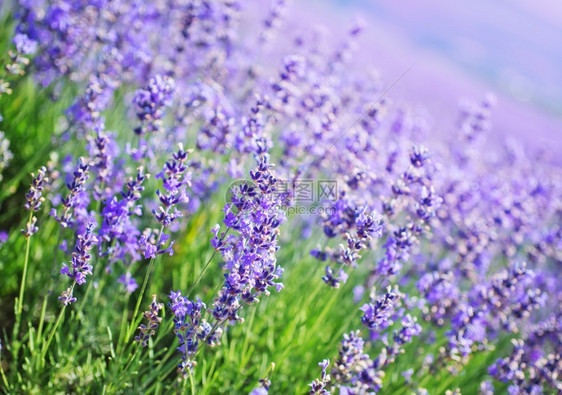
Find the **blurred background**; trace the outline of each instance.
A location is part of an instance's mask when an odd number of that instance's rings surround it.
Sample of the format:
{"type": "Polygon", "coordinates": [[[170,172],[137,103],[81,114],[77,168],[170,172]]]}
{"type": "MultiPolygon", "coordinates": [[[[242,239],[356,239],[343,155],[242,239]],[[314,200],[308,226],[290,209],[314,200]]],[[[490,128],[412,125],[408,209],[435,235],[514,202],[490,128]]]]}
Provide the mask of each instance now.
{"type": "Polygon", "coordinates": [[[558,0],[544,0],[539,2],[528,0],[489,0],[453,1],[424,0],[418,1],[333,0],[328,8],[326,0],[311,0],[304,2],[294,2],[292,9],[302,13],[302,18],[317,20],[319,24],[326,24],[331,33],[345,35],[355,16],[364,19],[367,25],[354,58],[357,67],[375,66],[380,72],[384,90],[397,80],[411,65],[416,64],[388,95],[393,98],[423,105],[430,115],[433,131],[440,134],[448,133],[454,126],[459,99],[479,101],[487,93],[492,93],[499,99],[493,114],[494,125],[492,139],[513,138],[532,148],[548,147],[558,165],[562,162],[562,2],[558,0]]]}

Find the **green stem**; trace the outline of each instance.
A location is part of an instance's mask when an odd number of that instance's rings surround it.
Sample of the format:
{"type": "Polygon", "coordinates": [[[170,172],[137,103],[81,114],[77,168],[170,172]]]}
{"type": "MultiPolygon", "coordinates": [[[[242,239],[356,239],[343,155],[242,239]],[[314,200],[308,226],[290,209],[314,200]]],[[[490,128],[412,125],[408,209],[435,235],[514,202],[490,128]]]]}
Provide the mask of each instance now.
{"type": "Polygon", "coordinates": [[[188,297],[202,278],[209,266],[217,251],[215,250],[204,266],[201,272],[198,276],[197,278],[188,290],[186,296],[188,297]]]}
{"type": "Polygon", "coordinates": [[[191,395],[195,395],[195,387],[193,379],[193,376],[190,368],[188,368],[190,384],[191,388],[191,395]]]}
{"type": "Polygon", "coordinates": [[[44,296],[40,317],[39,323],[36,340],[36,343],[39,343],[42,334],[44,323],[44,318],[45,316],[48,299],[48,294],[44,296]]]}
{"type": "Polygon", "coordinates": [[[140,305],[142,301],[144,293],[146,289],[150,274],[154,265],[155,258],[151,258],[147,271],[144,278],[143,282],[135,307],[131,320],[131,322],[128,327],[127,332],[125,339],[125,343],[129,341],[131,335],[134,330],[137,315],[140,308],[140,305]]]}
{"type": "MultiPolygon", "coordinates": [[[[31,236],[28,236],[26,243],[26,251],[25,256],[24,265],[20,287],[20,289],[17,312],[18,316],[21,315],[23,308],[23,302],[25,286],[28,266],[29,259],[30,245],[31,236]]],[[[29,219],[27,220],[29,225],[32,219],[33,211],[30,211],[29,219]]]]}
{"type": "MultiPolygon", "coordinates": [[[[201,272],[187,292],[186,296],[189,297],[189,296],[194,289],[201,280],[203,276],[209,267],[213,259],[217,252],[217,250],[214,250],[210,258],[208,259],[201,272]]],[[[225,232],[221,237],[220,243],[221,242],[226,238],[226,237],[230,229],[229,227],[225,232]]]]}
{"type": "Polygon", "coordinates": [[[124,343],[125,333],[127,329],[127,322],[128,304],[130,296],[130,294],[127,294],[123,310],[121,322],[120,327],[119,337],[118,340],[116,353],[119,355],[121,350],[124,345],[124,343]]]}
{"type": "MultiPolygon", "coordinates": [[[[125,343],[129,341],[131,335],[135,328],[136,324],[136,317],[140,308],[141,303],[148,283],[149,278],[155,262],[156,257],[150,259],[149,265],[144,278],[143,282],[135,307],[131,320],[131,322],[127,330],[127,334],[125,338],[125,343]]],[[[162,225],[158,234],[157,241],[159,244],[164,229],[164,225],[162,225]]]]}
{"type": "Polygon", "coordinates": [[[43,302],[39,323],[37,335],[37,343],[39,344],[42,334],[47,304],[48,304],[48,300],[52,285],[53,285],[53,279],[54,275],[53,273],[56,267],[57,257],[62,235],[62,227],[59,227],[58,233],[57,242],[55,246],[54,257],[53,265],[52,266],[49,280],[49,284],[47,288],[47,291],[44,297],[43,302]]]}
{"type": "Polygon", "coordinates": [[[142,348],[140,342],[136,348],[134,353],[125,366],[121,372],[121,378],[118,382],[117,384],[119,385],[121,384],[121,380],[125,378],[125,371],[126,373],[132,363],[135,359],[137,355],[142,348]]]}
{"type": "MultiPolygon", "coordinates": [[[[41,362],[44,363],[44,360],[49,346],[64,315],[65,310],[67,305],[63,305],[60,311],[56,321],[48,336],[47,341],[44,345],[42,349],[41,356],[41,362]]],[[[74,282],[71,287],[70,292],[71,294],[76,284],[76,282],[74,282]]]]}
{"type": "MultiPolygon", "coordinates": [[[[19,349],[19,341],[18,339],[21,322],[23,307],[23,302],[29,259],[30,247],[30,243],[31,235],[28,236],[26,236],[26,249],[24,261],[24,265],[20,287],[19,297],[17,300],[16,308],[15,321],[13,332],[13,339],[14,347],[13,356],[15,360],[17,360],[19,349]]],[[[33,210],[31,210],[28,218],[27,227],[30,224],[33,216],[33,210]]]]}
{"type": "Polygon", "coordinates": [[[4,370],[1,364],[1,360],[0,363],[0,373],[2,377],[3,382],[6,393],[9,393],[9,384],[5,375],[4,370]]]}

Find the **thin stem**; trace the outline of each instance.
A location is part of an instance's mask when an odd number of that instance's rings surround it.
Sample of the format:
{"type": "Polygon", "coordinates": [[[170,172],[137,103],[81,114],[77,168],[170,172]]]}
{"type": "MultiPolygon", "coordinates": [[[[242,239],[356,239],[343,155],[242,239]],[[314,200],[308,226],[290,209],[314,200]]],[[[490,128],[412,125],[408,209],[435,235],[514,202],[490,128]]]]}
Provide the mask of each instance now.
{"type": "MultiPolygon", "coordinates": [[[[63,305],[60,311],[54,326],[51,330],[51,331],[47,339],[47,341],[44,345],[42,349],[41,356],[41,360],[43,364],[49,346],[64,315],[65,310],[67,305],[63,305]]],[[[70,292],[71,294],[73,290],[76,283],[75,281],[71,287],[70,292]]]]}
{"type": "Polygon", "coordinates": [[[48,299],[48,294],[44,296],[40,317],[38,329],[37,333],[36,342],[38,343],[41,337],[43,329],[44,321],[48,299]]]}
{"type": "Polygon", "coordinates": [[[144,293],[146,289],[149,278],[156,259],[151,257],[147,271],[144,278],[143,282],[135,307],[131,320],[131,322],[127,330],[127,333],[125,338],[125,342],[128,342],[132,333],[136,321],[136,317],[140,308],[140,305],[142,301],[144,293]]]}
{"type": "Polygon", "coordinates": [[[0,360],[0,373],[2,377],[3,383],[7,393],[9,392],[9,384],[4,372],[3,368],[0,360]]]}
{"type": "Polygon", "coordinates": [[[206,271],[210,265],[211,262],[216,254],[217,251],[215,250],[204,266],[197,278],[188,290],[186,296],[188,297],[197,285],[201,280],[206,271]]]}
{"type": "MultiPolygon", "coordinates": [[[[26,235],[26,249],[24,261],[24,266],[20,286],[19,299],[18,297],[16,307],[15,322],[13,330],[13,340],[14,346],[13,357],[17,360],[19,349],[20,344],[18,339],[21,322],[23,307],[23,303],[26,281],[29,259],[30,247],[30,243],[31,235],[26,235]]],[[[27,228],[31,222],[33,215],[33,210],[30,211],[27,223],[27,228]]]]}
{"type": "Polygon", "coordinates": [[[127,294],[123,310],[121,322],[120,326],[119,339],[118,337],[117,349],[116,351],[119,356],[120,352],[124,344],[123,340],[124,340],[126,329],[127,331],[127,321],[128,303],[130,298],[130,294],[127,293],[127,294]]]}
{"type": "MultiPolygon", "coordinates": [[[[29,260],[30,242],[31,236],[27,236],[26,249],[22,278],[20,286],[20,290],[18,304],[18,308],[17,312],[19,316],[23,309],[23,300],[26,280],[28,264],[29,260]]],[[[29,219],[28,220],[28,224],[30,224],[33,215],[33,211],[30,211],[29,219]]]]}
{"type": "MultiPolygon", "coordinates": [[[[189,296],[194,289],[201,280],[211,263],[218,250],[214,250],[210,258],[208,259],[201,272],[198,276],[197,278],[187,292],[186,296],[189,297],[189,296]]],[[[230,229],[229,227],[221,237],[220,241],[218,242],[221,243],[225,239],[230,229]]]]}
{"type": "Polygon", "coordinates": [[[191,395],[195,395],[195,388],[193,378],[193,376],[190,368],[188,368],[190,384],[191,388],[191,395]]]}
{"type": "Polygon", "coordinates": [[[122,374],[124,374],[129,368],[132,362],[133,362],[139,351],[140,350],[142,349],[142,345],[139,343],[137,348],[136,348],[134,353],[125,366],[122,371],[122,374]]]}
{"type": "MultiPolygon", "coordinates": [[[[19,328],[21,321],[21,316],[23,309],[23,304],[24,294],[26,282],[27,272],[29,260],[30,244],[31,234],[26,237],[26,249],[24,261],[24,266],[20,286],[20,290],[19,295],[16,312],[16,320],[14,330],[14,336],[18,336],[19,328]]],[[[33,216],[33,211],[31,210],[28,218],[27,227],[30,224],[33,216]]]]}
{"type": "Polygon", "coordinates": [[[57,242],[55,246],[53,266],[52,267],[49,280],[49,284],[47,288],[47,291],[44,297],[43,302],[39,323],[37,335],[37,344],[40,341],[43,329],[46,310],[47,305],[49,296],[53,282],[53,276],[54,276],[53,272],[56,266],[58,252],[62,234],[62,227],[59,227],[57,242]]]}
{"type": "MultiPolygon", "coordinates": [[[[134,330],[137,315],[148,283],[149,278],[155,262],[156,257],[152,257],[150,261],[143,282],[135,307],[131,320],[131,322],[128,328],[126,337],[125,338],[125,342],[128,342],[132,333],[134,330]]],[[[164,225],[162,225],[158,234],[157,241],[159,244],[164,229],[164,225]]]]}

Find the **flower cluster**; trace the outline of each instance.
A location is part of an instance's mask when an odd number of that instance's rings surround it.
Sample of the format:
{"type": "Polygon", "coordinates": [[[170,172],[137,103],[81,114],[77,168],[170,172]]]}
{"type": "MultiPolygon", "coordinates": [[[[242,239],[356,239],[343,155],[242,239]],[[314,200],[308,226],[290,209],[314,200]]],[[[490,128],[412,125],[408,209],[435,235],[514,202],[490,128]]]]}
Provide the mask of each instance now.
{"type": "Polygon", "coordinates": [[[78,239],[74,248],[70,265],[64,264],[62,270],[61,268],[60,273],[67,276],[73,280],[73,285],[65,291],[63,293],[59,298],[64,305],[67,305],[76,301],[72,294],[74,284],[83,285],[86,281],[86,275],[92,275],[92,271],[93,267],[90,263],[92,256],[89,252],[92,247],[96,244],[98,240],[93,232],[95,227],[94,223],[90,223],[86,228],[84,234],[78,234],[78,239]]]}
{"type": "Polygon", "coordinates": [[[140,332],[135,338],[135,341],[139,342],[142,346],[142,347],[146,347],[150,338],[155,335],[155,331],[158,327],[162,320],[163,319],[159,315],[160,310],[164,307],[162,303],[158,303],[157,300],[156,295],[152,295],[152,302],[150,306],[150,310],[145,311],[143,314],[144,319],[147,321],[147,325],[141,324],[138,328],[140,332]]]}
{"type": "Polygon", "coordinates": [[[141,126],[135,129],[135,133],[140,135],[145,133],[149,133],[161,131],[162,120],[165,108],[171,104],[173,93],[176,85],[171,77],[157,75],[151,79],[145,88],[137,90],[133,101],[136,107],[136,113],[137,117],[141,122],[141,126]]]}
{"type": "MultiPolygon", "coordinates": [[[[363,305],[360,310],[363,311],[362,322],[370,331],[370,340],[375,341],[380,340],[383,346],[374,360],[364,351],[366,344],[359,331],[354,331],[344,335],[338,357],[331,373],[332,380],[323,373],[322,380],[317,380],[310,385],[318,393],[326,394],[330,393],[325,388],[330,384],[331,388],[339,388],[341,393],[349,394],[373,392],[378,392],[382,387],[385,374],[384,369],[396,360],[397,356],[404,352],[404,346],[412,341],[412,338],[421,334],[422,327],[417,323],[417,319],[409,314],[405,314],[403,309],[398,310],[400,298],[405,298],[397,289],[393,292],[389,286],[386,293],[381,298],[377,298],[374,289],[371,294],[371,302],[363,305]],[[388,342],[387,335],[382,333],[397,320],[401,323],[399,328],[392,331],[392,342],[388,342]]],[[[327,366],[327,359],[323,363],[327,366]]]]}
{"type": "Polygon", "coordinates": [[[321,260],[325,260],[329,258],[344,266],[338,270],[338,276],[334,276],[332,266],[326,266],[326,275],[322,278],[330,287],[338,288],[341,283],[345,283],[347,279],[347,274],[344,270],[345,267],[353,268],[357,267],[357,260],[362,257],[358,254],[363,250],[371,247],[371,241],[375,238],[380,238],[382,234],[382,222],[375,211],[371,211],[365,206],[357,205],[343,193],[332,207],[334,211],[329,215],[325,215],[323,229],[325,234],[329,237],[334,237],[339,234],[343,234],[346,241],[346,245],[340,244],[339,249],[335,250],[327,247],[322,251],[316,249],[311,251],[311,255],[321,260]]]}
{"type": "Polygon", "coordinates": [[[75,220],[73,213],[74,209],[81,204],[86,203],[80,200],[80,194],[84,189],[86,182],[89,178],[89,164],[82,158],[80,158],[77,168],[73,173],[73,179],[66,185],[69,191],[68,195],[62,199],[62,214],[60,218],[57,211],[54,207],[51,211],[51,214],[56,220],[64,228],[71,226],[75,220]]]}
{"type": "Polygon", "coordinates": [[[141,197],[141,193],[144,189],[144,183],[149,175],[145,173],[143,168],[139,167],[135,176],[130,178],[128,182],[126,182],[124,190],[120,193],[120,198],[114,195],[111,199],[107,199],[101,213],[101,226],[99,232],[100,240],[113,244],[111,248],[103,253],[111,255],[112,260],[125,260],[126,256],[130,256],[133,261],[141,260],[138,242],[140,232],[132,220],[133,216],[138,216],[142,215],[142,205],[137,203],[141,197]]]}
{"type": "Polygon", "coordinates": [[[318,364],[322,367],[322,373],[320,379],[316,379],[311,383],[309,384],[311,388],[310,393],[312,395],[316,394],[323,395],[328,395],[331,393],[325,388],[330,381],[330,375],[326,372],[330,362],[327,358],[318,364]]]}
{"type": "Polygon", "coordinates": [[[194,358],[197,353],[200,342],[206,343],[211,346],[217,345],[222,332],[221,328],[213,327],[205,320],[201,318],[202,312],[206,307],[204,303],[197,297],[195,301],[191,301],[184,296],[182,296],[180,291],[176,292],[172,291],[169,296],[170,302],[168,304],[174,316],[174,332],[179,341],[178,351],[182,354],[182,361],[178,366],[179,371],[186,377],[197,363],[194,358]]]}
{"type": "Polygon", "coordinates": [[[395,311],[395,307],[400,297],[400,293],[397,291],[392,291],[390,285],[382,298],[377,299],[374,288],[371,294],[371,302],[363,305],[360,309],[364,313],[360,321],[371,331],[380,331],[386,329],[392,322],[391,317],[395,311]]]}
{"type": "Polygon", "coordinates": [[[15,46],[15,51],[11,50],[8,51],[8,60],[1,62],[5,63],[0,71],[0,97],[4,94],[12,94],[12,89],[10,88],[9,77],[15,75],[24,75],[26,66],[31,62],[27,56],[34,54],[36,52],[38,45],[37,41],[33,40],[27,35],[23,33],[17,33],[13,39],[13,43],[15,46]],[[3,71],[7,72],[7,75],[2,74],[3,71]]]}
{"type": "Polygon", "coordinates": [[[220,251],[225,262],[225,282],[213,304],[212,314],[219,323],[243,320],[238,314],[243,303],[250,304],[256,302],[261,294],[269,295],[269,287],[275,287],[278,292],[282,289],[283,284],[275,281],[282,275],[282,268],[276,265],[277,238],[279,227],[285,218],[281,208],[280,194],[275,193],[278,181],[271,169],[273,165],[269,163],[266,156],[259,156],[256,169],[250,172],[253,184],[245,183],[234,188],[231,199],[225,206],[225,215],[224,224],[228,231],[237,232],[226,237],[226,231],[219,234],[220,226],[212,229],[215,236],[212,242],[216,249],[220,251]]]}
{"type": "Polygon", "coordinates": [[[171,159],[165,163],[162,171],[156,175],[156,178],[162,180],[165,193],[163,193],[159,190],[155,191],[162,205],[158,209],[152,211],[158,221],[164,227],[166,227],[183,215],[178,210],[176,206],[179,204],[188,204],[189,198],[186,193],[186,187],[191,185],[190,175],[187,171],[188,168],[186,162],[189,152],[183,150],[183,146],[180,142],[178,151],[172,155],[171,159]]]}
{"type": "MultiPolygon", "coordinates": [[[[49,179],[46,175],[46,169],[43,165],[38,171],[37,177],[32,173],[33,179],[31,183],[30,189],[26,194],[26,202],[24,206],[25,208],[33,213],[38,211],[43,201],[45,200],[42,194],[44,188],[44,184],[48,183],[49,179]]],[[[30,237],[39,230],[36,224],[37,218],[32,215],[29,222],[26,225],[26,229],[21,231],[26,237],[30,237]]]]}

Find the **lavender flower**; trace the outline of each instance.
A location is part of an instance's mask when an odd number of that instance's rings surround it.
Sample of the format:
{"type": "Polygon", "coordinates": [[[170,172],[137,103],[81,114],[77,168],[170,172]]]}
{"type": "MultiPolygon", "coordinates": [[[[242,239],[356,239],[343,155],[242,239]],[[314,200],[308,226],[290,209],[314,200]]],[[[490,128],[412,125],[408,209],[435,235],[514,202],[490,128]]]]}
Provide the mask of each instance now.
{"type": "Polygon", "coordinates": [[[261,294],[269,295],[269,287],[275,287],[279,292],[284,285],[274,281],[280,278],[283,269],[276,265],[277,238],[280,225],[285,219],[280,207],[282,203],[280,196],[275,193],[278,181],[271,171],[272,166],[264,155],[258,159],[258,166],[251,174],[253,185],[244,184],[236,188],[233,192],[232,202],[226,204],[224,223],[228,229],[238,233],[228,238],[224,244],[222,240],[217,240],[219,229],[215,229],[215,238],[212,242],[221,253],[225,261],[225,283],[214,302],[212,313],[216,320],[220,323],[227,321],[243,321],[238,314],[243,302],[250,304],[258,301],[261,294]]]}
{"type": "Polygon", "coordinates": [[[27,210],[38,211],[44,199],[42,196],[42,192],[44,188],[44,183],[47,183],[49,180],[46,174],[47,169],[43,165],[38,171],[37,177],[32,172],[32,177],[34,177],[31,184],[29,192],[26,195],[26,203],[24,206],[27,210]]]}
{"type": "Polygon", "coordinates": [[[165,247],[171,237],[163,232],[164,228],[168,227],[175,221],[183,215],[176,207],[180,204],[184,205],[189,202],[189,198],[186,192],[186,188],[191,185],[191,174],[187,172],[187,166],[185,162],[190,151],[184,151],[180,142],[178,151],[172,155],[172,159],[168,160],[164,166],[162,171],[155,176],[162,180],[165,193],[158,190],[156,192],[161,204],[158,208],[153,210],[154,215],[163,228],[156,235],[147,229],[138,240],[139,247],[144,251],[145,258],[153,258],[157,255],[166,253],[173,254],[173,240],[165,247]]]}
{"type": "Polygon", "coordinates": [[[401,328],[398,330],[393,332],[393,338],[394,342],[389,346],[386,347],[386,356],[385,365],[386,365],[394,361],[397,355],[404,352],[404,345],[411,342],[414,336],[419,336],[422,330],[421,326],[417,323],[417,319],[408,314],[402,318],[401,323],[401,328]]]}
{"type": "Polygon", "coordinates": [[[37,49],[37,42],[31,39],[25,34],[20,33],[15,35],[13,41],[16,46],[17,52],[26,55],[33,54],[37,49]]]}
{"type": "Polygon", "coordinates": [[[102,222],[99,234],[101,240],[108,242],[113,242],[113,246],[112,250],[106,252],[112,254],[113,259],[125,260],[126,255],[130,255],[133,261],[140,260],[139,245],[139,231],[132,221],[134,215],[142,216],[142,205],[136,204],[141,197],[141,193],[144,189],[143,183],[147,179],[149,175],[144,173],[143,167],[137,168],[137,174],[128,181],[125,186],[125,190],[120,193],[121,199],[116,196],[107,200],[101,214],[102,222]]]}
{"type": "Polygon", "coordinates": [[[66,185],[70,193],[64,198],[62,200],[63,211],[61,216],[59,217],[56,209],[54,207],[51,211],[51,215],[55,217],[56,221],[60,223],[62,227],[66,228],[70,226],[74,223],[75,219],[73,215],[74,208],[79,204],[80,194],[84,188],[85,184],[89,177],[88,170],[89,172],[89,164],[82,158],[80,158],[78,165],[73,174],[73,178],[71,182],[66,185]]]}
{"type": "Polygon", "coordinates": [[[140,89],[135,92],[134,103],[137,107],[136,112],[138,118],[143,125],[135,130],[137,134],[157,132],[161,130],[162,119],[164,115],[164,109],[171,104],[173,91],[174,93],[175,85],[173,78],[157,75],[151,79],[145,89],[140,89]]]}
{"type": "Polygon", "coordinates": [[[184,151],[181,142],[178,151],[172,155],[172,159],[167,161],[161,173],[157,174],[156,178],[163,180],[163,186],[166,192],[161,194],[160,189],[156,192],[162,205],[157,210],[153,210],[155,217],[164,227],[168,226],[174,221],[182,216],[175,206],[181,203],[186,204],[189,200],[186,191],[186,187],[191,185],[190,179],[190,175],[187,171],[187,166],[185,162],[190,151],[184,151]]]}
{"type": "MultiPolygon", "coordinates": [[[[46,167],[41,167],[38,171],[37,177],[32,172],[32,177],[34,177],[31,184],[30,189],[26,195],[26,202],[24,206],[27,209],[31,211],[31,213],[38,211],[44,199],[42,196],[42,192],[44,188],[44,183],[48,183],[49,179],[45,175],[46,171],[46,167]]],[[[37,218],[31,215],[25,229],[22,229],[22,233],[27,237],[30,237],[39,230],[36,224],[37,218]]]]}
{"type": "Polygon", "coordinates": [[[318,364],[318,365],[322,367],[322,374],[320,379],[316,379],[308,385],[311,387],[310,394],[330,395],[330,392],[326,389],[326,385],[330,383],[330,376],[327,372],[327,368],[330,362],[327,358],[318,364]]]}
{"type": "Polygon", "coordinates": [[[260,379],[259,382],[259,386],[253,389],[249,394],[250,395],[267,395],[269,392],[269,388],[271,384],[270,380],[266,378],[264,379],[260,379]]]}
{"type": "Polygon", "coordinates": [[[371,296],[371,303],[365,304],[360,309],[364,313],[361,319],[362,323],[371,331],[385,329],[392,323],[390,320],[391,316],[394,312],[395,307],[400,297],[399,292],[392,292],[390,285],[382,298],[377,299],[373,289],[371,296]]]}
{"type": "Polygon", "coordinates": [[[9,234],[5,231],[0,231],[0,246],[8,241],[9,237],[9,234]]]}
{"type": "MultiPolygon", "coordinates": [[[[333,207],[333,211],[331,215],[326,215],[324,221],[324,233],[329,237],[334,237],[338,234],[344,233],[344,237],[347,241],[347,245],[340,245],[338,250],[334,251],[327,247],[324,251],[314,250],[311,251],[311,255],[315,256],[317,259],[324,260],[329,257],[345,267],[356,268],[358,259],[362,256],[358,253],[370,247],[372,239],[381,237],[382,233],[382,223],[376,212],[368,210],[366,206],[356,206],[352,200],[342,194],[333,207]]],[[[338,275],[334,276],[332,267],[326,266],[326,275],[322,278],[330,287],[338,288],[341,283],[345,283],[347,279],[347,275],[343,269],[338,270],[338,275]]]]}
{"type": "Polygon", "coordinates": [[[155,335],[155,331],[158,327],[162,320],[163,319],[159,315],[160,310],[164,307],[162,303],[157,303],[156,295],[152,295],[152,302],[150,306],[150,310],[145,311],[143,314],[144,319],[147,321],[147,325],[141,324],[138,328],[140,332],[135,338],[135,341],[139,342],[142,346],[142,347],[146,347],[150,338],[155,335]]]}
{"type": "Polygon", "coordinates": [[[216,327],[212,328],[206,321],[201,319],[202,310],[206,308],[205,304],[197,297],[195,301],[190,301],[186,297],[182,296],[180,291],[176,292],[172,291],[169,296],[171,302],[168,304],[171,309],[174,316],[174,332],[180,343],[178,350],[182,355],[182,362],[178,365],[178,369],[185,378],[197,363],[194,359],[201,342],[206,343],[211,346],[217,345],[221,334],[221,329],[216,327]]]}
{"type": "Polygon", "coordinates": [[[129,294],[135,291],[138,287],[138,285],[134,277],[133,278],[131,274],[132,273],[128,272],[127,273],[119,277],[118,282],[122,284],[126,288],[126,292],[129,294]]]}
{"type": "MultiPolygon", "coordinates": [[[[92,257],[89,251],[98,241],[93,232],[95,225],[94,223],[89,223],[84,234],[79,234],[74,250],[72,254],[72,258],[70,266],[64,264],[60,272],[60,273],[69,277],[76,284],[81,285],[86,282],[86,275],[91,275],[93,267],[90,263],[92,257]]],[[[65,291],[59,298],[65,306],[77,300],[71,296],[74,285],[65,291]]]]}

